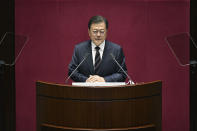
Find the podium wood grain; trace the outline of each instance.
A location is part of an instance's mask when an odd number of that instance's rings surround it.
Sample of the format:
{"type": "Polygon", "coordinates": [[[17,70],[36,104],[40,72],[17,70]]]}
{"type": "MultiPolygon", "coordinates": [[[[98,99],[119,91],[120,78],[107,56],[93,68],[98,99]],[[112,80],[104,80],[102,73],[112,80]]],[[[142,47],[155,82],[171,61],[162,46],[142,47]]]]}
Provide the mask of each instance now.
{"type": "Polygon", "coordinates": [[[132,86],[130,85],[114,87],[82,87],[49,83],[39,81],[36,82],[37,108],[37,131],[79,131],[85,130],[96,131],[109,131],[113,130],[120,131],[161,131],[161,88],[162,84],[161,81],[157,81],[153,82],[135,85],[132,86]]]}

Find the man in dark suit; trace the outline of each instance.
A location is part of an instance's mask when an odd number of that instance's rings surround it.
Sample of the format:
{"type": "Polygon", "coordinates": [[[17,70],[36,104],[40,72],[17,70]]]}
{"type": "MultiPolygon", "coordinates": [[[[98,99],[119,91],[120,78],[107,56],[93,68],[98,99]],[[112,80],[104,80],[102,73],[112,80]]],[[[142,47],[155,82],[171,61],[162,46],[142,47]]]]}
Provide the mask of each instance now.
{"type": "Polygon", "coordinates": [[[104,17],[100,16],[94,16],[89,20],[88,27],[88,32],[91,40],[86,41],[81,43],[75,46],[74,52],[71,63],[69,65],[69,70],[68,74],[70,75],[76,68],[83,59],[85,58],[84,62],[78,68],[75,73],[73,73],[71,77],[73,81],[80,82],[124,82],[126,78],[126,76],[117,64],[113,59],[111,55],[112,54],[125,71],[127,71],[126,67],[124,54],[122,48],[118,45],[109,41],[106,40],[108,27],[108,22],[104,17]]]}

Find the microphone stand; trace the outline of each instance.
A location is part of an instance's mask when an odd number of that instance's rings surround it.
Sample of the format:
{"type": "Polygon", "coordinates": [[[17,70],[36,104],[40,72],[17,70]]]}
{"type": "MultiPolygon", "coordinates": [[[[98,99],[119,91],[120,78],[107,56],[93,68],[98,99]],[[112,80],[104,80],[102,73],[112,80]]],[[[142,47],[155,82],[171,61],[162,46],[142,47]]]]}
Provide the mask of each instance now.
{"type": "Polygon", "coordinates": [[[84,58],[83,59],[80,63],[75,69],[68,77],[65,81],[66,84],[70,78],[76,71],[80,66],[86,59],[89,55],[89,53],[86,53],[84,58]]]}
{"type": "Polygon", "coordinates": [[[131,85],[135,84],[130,77],[124,70],[122,67],[117,61],[112,53],[109,54],[111,55],[113,59],[121,69],[127,77],[127,78],[130,80],[126,83],[131,85]]]}

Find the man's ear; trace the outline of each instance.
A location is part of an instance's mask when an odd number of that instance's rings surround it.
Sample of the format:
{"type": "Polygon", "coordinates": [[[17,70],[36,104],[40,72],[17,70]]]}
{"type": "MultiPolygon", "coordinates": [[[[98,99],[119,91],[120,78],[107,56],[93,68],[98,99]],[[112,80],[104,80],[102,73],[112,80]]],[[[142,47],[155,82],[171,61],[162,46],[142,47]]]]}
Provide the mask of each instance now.
{"type": "Polygon", "coordinates": [[[89,28],[88,29],[88,33],[90,37],[90,33],[91,33],[89,28]]]}

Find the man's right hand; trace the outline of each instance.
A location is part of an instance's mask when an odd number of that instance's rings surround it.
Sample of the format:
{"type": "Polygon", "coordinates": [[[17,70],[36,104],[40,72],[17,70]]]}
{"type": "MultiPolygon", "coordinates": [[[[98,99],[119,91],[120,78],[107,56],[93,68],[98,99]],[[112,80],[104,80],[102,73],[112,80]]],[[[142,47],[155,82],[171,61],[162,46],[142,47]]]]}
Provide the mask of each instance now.
{"type": "Polygon", "coordinates": [[[105,82],[104,78],[97,75],[90,75],[90,77],[85,81],[88,82],[105,82]]]}

